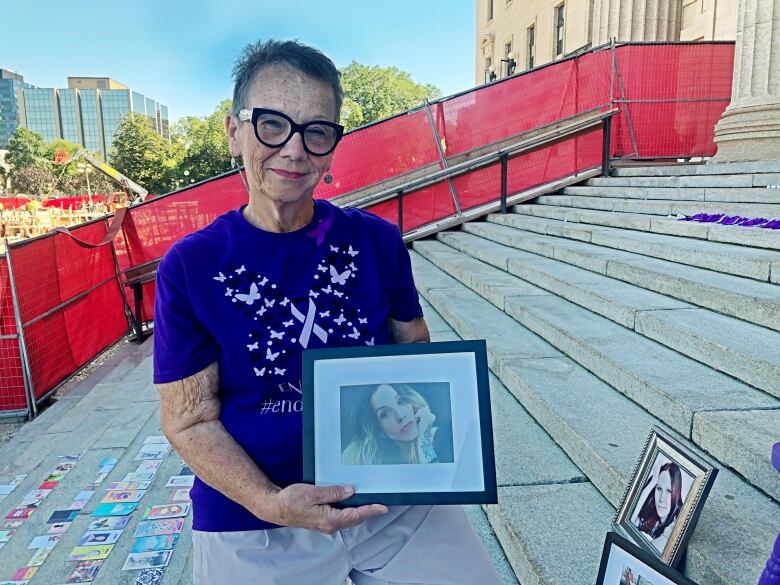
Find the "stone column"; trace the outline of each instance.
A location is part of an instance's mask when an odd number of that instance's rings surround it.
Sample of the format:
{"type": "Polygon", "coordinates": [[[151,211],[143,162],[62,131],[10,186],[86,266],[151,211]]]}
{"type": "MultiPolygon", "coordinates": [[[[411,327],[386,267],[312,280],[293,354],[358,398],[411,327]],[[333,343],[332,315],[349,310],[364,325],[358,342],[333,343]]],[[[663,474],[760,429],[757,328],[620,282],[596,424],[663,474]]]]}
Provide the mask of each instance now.
{"type": "Polygon", "coordinates": [[[715,128],[715,139],[718,149],[714,162],[762,160],[780,159],[780,0],[740,0],[731,101],[715,128]]]}
{"type": "Polygon", "coordinates": [[[681,12],[681,0],[594,0],[592,19],[592,45],[595,46],[609,42],[610,38],[614,37],[619,41],[679,41],[681,12]]]}

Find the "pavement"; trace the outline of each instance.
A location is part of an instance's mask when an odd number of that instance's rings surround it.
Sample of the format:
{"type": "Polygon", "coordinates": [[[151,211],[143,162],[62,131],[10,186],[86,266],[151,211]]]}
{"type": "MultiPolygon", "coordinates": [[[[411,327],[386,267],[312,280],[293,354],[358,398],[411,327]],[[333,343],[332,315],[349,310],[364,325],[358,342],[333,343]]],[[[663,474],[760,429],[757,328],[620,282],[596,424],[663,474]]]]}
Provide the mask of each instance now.
{"type": "MultiPolygon", "coordinates": [[[[185,464],[173,449],[161,459],[141,460],[141,451],[154,451],[160,446],[159,405],[156,391],[152,383],[152,337],[139,345],[121,342],[110,357],[84,377],[70,381],[57,396],[61,398],[43,411],[36,419],[17,428],[12,437],[0,445],[0,495],[0,513],[0,585],[10,582],[28,582],[32,585],[58,585],[69,582],[78,563],[69,559],[94,520],[93,514],[112,483],[127,480],[143,481],[148,473],[156,467],[147,489],[113,547],[102,550],[95,548],[84,552],[87,558],[105,557],[102,561],[80,565],[86,581],[96,571],[91,582],[97,585],[117,585],[157,583],[164,585],[188,585],[192,583],[191,512],[185,517],[183,527],[166,567],[156,571],[123,570],[135,540],[133,536],[148,506],[168,505],[177,488],[166,486],[170,478],[181,473],[185,464]],[[73,509],[71,523],[50,523],[53,513],[73,509]],[[36,491],[46,480],[46,491],[36,491]]],[[[466,512],[486,545],[505,585],[516,585],[517,581],[481,507],[468,505],[466,512]]],[[[148,452],[145,457],[161,456],[148,452]]],[[[96,539],[112,538],[104,534],[96,539]]]]}

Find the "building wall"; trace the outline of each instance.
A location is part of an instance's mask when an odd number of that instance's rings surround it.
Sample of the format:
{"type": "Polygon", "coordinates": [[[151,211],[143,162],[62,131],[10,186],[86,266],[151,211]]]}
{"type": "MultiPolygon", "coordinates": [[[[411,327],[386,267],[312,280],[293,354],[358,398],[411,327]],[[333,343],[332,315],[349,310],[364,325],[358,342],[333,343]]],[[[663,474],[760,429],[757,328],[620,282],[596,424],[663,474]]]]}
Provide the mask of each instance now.
{"type": "Polygon", "coordinates": [[[79,90],[79,97],[81,109],[83,144],[87,150],[100,154],[105,158],[106,151],[103,139],[103,134],[100,98],[100,92],[95,89],[79,90]]]}
{"type": "Polygon", "coordinates": [[[146,112],[147,120],[151,129],[159,133],[159,127],[157,117],[157,104],[154,100],[150,98],[146,98],[146,112]]]}
{"type": "Polygon", "coordinates": [[[682,0],[682,17],[680,39],[685,40],[735,40],[738,18],[738,0],[682,0]]]}
{"type": "MultiPolygon", "coordinates": [[[[515,73],[529,69],[527,38],[529,27],[534,26],[535,44],[534,66],[544,65],[559,57],[554,54],[555,40],[555,7],[565,3],[564,34],[564,54],[568,55],[591,46],[592,38],[593,3],[606,0],[496,0],[476,0],[476,30],[475,85],[486,83],[486,70],[489,63],[494,65],[497,78],[505,77],[507,73],[506,64],[499,61],[505,58],[507,42],[511,44],[517,65],[515,73]],[[491,4],[493,15],[489,19],[489,11],[491,4]]],[[[680,40],[735,40],[739,0],[682,0],[680,31],[680,40]]]]}
{"type": "Polygon", "coordinates": [[[73,89],[99,89],[103,90],[112,89],[129,89],[127,86],[112,79],[107,77],[68,77],[68,88],[73,89]]]}
{"type": "Polygon", "coordinates": [[[26,118],[25,123],[26,127],[42,136],[46,142],[54,141],[61,136],[58,111],[57,96],[55,89],[51,88],[24,89],[24,99],[26,118]]]}
{"type": "Polygon", "coordinates": [[[488,12],[491,0],[476,0],[477,43],[476,70],[475,80],[477,84],[484,83],[487,58],[493,63],[498,79],[506,76],[506,64],[499,61],[507,56],[507,44],[511,43],[517,66],[515,73],[528,69],[530,51],[528,40],[530,27],[534,28],[533,67],[554,61],[556,46],[556,7],[564,5],[563,54],[570,54],[588,46],[590,39],[589,25],[591,0],[492,0],[494,18],[490,19],[488,12]]]}
{"type": "Polygon", "coordinates": [[[151,128],[166,140],[170,139],[167,107],[109,78],[85,77],[68,77],[68,89],[38,88],[24,82],[22,76],[6,69],[0,68],[0,149],[7,148],[8,142],[18,126],[24,126],[42,135],[47,142],[62,138],[81,145],[105,158],[111,149],[114,135],[122,119],[131,112],[144,117],[151,128]]]}
{"type": "Polygon", "coordinates": [[[163,138],[170,141],[170,127],[168,109],[166,105],[159,104],[160,122],[160,132],[163,138]]]}
{"type": "Polygon", "coordinates": [[[79,144],[83,143],[81,118],[80,111],[78,90],[72,89],[58,89],[61,134],[63,139],[79,144]]]}
{"type": "Polygon", "coordinates": [[[105,149],[106,154],[110,155],[113,141],[113,137],[121,122],[125,118],[130,114],[130,90],[100,90],[102,106],[102,118],[105,149]]]}
{"type": "Polygon", "coordinates": [[[0,149],[6,149],[9,141],[17,127],[24,122],[24,107],[22,93],[22,89],[33,86],[25,83],[22,76],[6,69],[0,69],[0,149]]]}

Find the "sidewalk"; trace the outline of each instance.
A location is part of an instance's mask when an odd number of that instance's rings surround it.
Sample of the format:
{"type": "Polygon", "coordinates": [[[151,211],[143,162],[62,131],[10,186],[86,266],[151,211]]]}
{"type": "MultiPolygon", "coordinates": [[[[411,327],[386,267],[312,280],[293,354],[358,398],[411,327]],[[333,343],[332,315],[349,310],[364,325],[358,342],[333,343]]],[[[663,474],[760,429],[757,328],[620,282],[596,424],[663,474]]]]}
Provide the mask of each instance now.
{"type": "MultiPolygon", "coordinates": [[[[152,383],[152,337],[141,345],[127,344],[85,379],[73,385],[64,397],[47,409],[35,420],[26,424],[6,443],[0,446],[0,486],[11,483],[15,477],[26,474],[17,487],[0,502],[0,525],[11,510],[20,506],[27,493],[37,488],[62,464],[72,463],[72,469],[63,476],[28,519],[17,521],[20,525],[0,550],[0,584],[12,579],[19,569],[25,567],[37,551],[28,548],[34,538],[47,534],[52,525],[47,523],[54,511],[71,509],[77,496],[87,489],[95,491],[34,574],[29,581],[30,585],[58,585],[65,582],[77,563],[66,560],[93,519],[90,515],[100,503],[110,483],[119,481],[145,463],[134,459],[147,438],[160,435],[157,393],[152,383]],[[81,454],[75,462],[63,457],[81,454]],[[111,458],[116,458],[116,465],[111,469],[111,458]]],[[[100,567],[94,580],[95,585],[134,585],[138,576],[139,570],[121,570],[133,544],[133,534],[147,506],[167,504],[174,489],[164,487],[170,476],[178,475],[182,465],[180,457],[172,450],[163,460],[149,487],[119,539],[100,567]]],[[[191,513],[190,512],[160,583],[164,585],[189,585],[192,581],[191,513]]],[[[466,510],[486,544],[507,585],[517,583],[480,507],[472,506],[466,510]]],[[[3,531],[10,528],[0,528],[0,543],[3,539],[3,531]]]]}

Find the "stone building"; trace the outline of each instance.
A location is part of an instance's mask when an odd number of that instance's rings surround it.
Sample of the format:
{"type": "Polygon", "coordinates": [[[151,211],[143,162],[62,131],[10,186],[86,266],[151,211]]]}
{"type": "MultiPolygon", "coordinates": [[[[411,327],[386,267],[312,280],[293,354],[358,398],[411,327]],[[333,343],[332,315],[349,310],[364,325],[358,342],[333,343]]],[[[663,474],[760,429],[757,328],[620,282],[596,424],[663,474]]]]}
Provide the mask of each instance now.
{"type": "Polygon", "coordinates": [[[476,0],[476,58],[475,81],[477,85],[541,65],[607,42],[612,38],[622,41],[683,41],[736,40],[731,102],[715,129],[715,141],[718,145],[717,162],[780,159],[780,77],[777,73],[780,62],[780,5],[774,0],[476,0]]]}
{"type": "Polygon", "coordinates": [[[476,0],[476,17],[477,29],[475,81],[477,85],[490,81],[491,71],[498,78],[506,76],[511,69],[510,54],[515,59],[514,73],[542,65],[584,49],[606,43],[613,37],[623,41],[735,40],[737,32],[739,0],[476,0]]]}

